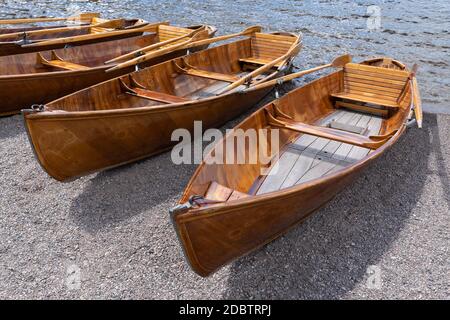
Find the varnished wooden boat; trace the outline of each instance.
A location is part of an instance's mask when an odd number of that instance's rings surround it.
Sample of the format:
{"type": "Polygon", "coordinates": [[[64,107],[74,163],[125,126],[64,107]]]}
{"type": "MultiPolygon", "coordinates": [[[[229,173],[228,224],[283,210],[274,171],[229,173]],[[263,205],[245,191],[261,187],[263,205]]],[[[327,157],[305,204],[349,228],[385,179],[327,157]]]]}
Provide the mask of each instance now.
{"type": "MultiPolygon", "coordinates": [[[[0,109],[0,115],[5,115],[17,113],[22,109],[28,109],[34,104],[43,104],[84,88],[133,71],[138,63],[143,68],[187,53],[187,49],[178,47],[178,39],[182,37],[184,42],[209,38],[215,33],[216,29],[208,26],[197,26],[190,28],[183,28],[171,26],[165,22],[146,26],[146,31],[144,35],[99,43],[44,52],[4,56],[0,58],[0,109]],[[133,53],[132,58],[140,55],[141,50],[155,48],[146,53],[152,53],[153,57],[142,63],[133,59],[127,67],[116,69],[111,72],[106,72],[109,68],[124,64],[120,60],[105,64],[109,60],[119,57],[125,54],[133,53]],[[164,50],[158,47],[165,45],[164,50]]],[[[202,45],[193,49],[204,49],[202,45]]]]}
{"type": "Polygon", "coordinates": [[[145,31],[145,27],[148,23],[140,19],[121,19],[109,20],[100,18],[100,15],[96,13],[85,13],[80,15],[68,18],[48,18],[24,19],[0,20],[0,50],[0,56],[50,50],[71,46],[76,46],[113,40],[142,35],[145,31]],[[63,21],[73,25],[39,26],[29,26],[29,24],[43,23],[50,21],[63,21]],[[12,25],[15,27],[9,28],[1,28],[3,25],[12,25]]]}
{"type": "Polygon", "coordinates": [[[247,118],[214,147],[194,174],[177,206],[171,212],[174,225],[187,258],[194,271],[203,276],[207,276],[225,264],[258,248],[278,237],[297,224],[334,197],[337,193],[350,184],[359,174],[393,145],[404,132],[410,116],[411,105],[420,110],[418,92],[411,84],[415,74],[398,61],[386,58],[377,58],[360,64],[346,63],[342,70],[328,75],[297,89],[270,103],[247,118]],[[265,139],[263,144],[275,149],[272,160],[266,165],[260,161],[261,148],[251,149],[247,144],[244,149],[235,150],[247,159],[256,158],[255,164],[231,164],[211,164],[211,158],[215,155],[228,153],[233,149],[220,153],[230,140],[242,134],[239,130],[268,129],[266,137],[270,137],[272,130],[279,129],[279,139],[265,139]],[[277,140],[280,148],[274,147],[277,140]]]}
{"type": "MultiPolygon", "coordinates": [[[[243,94],[242,89],[266,81],[284,73],[301,46],[299,35],[279,33],[269,34],[260,32],[260,27],[252,27],[240,34],[251,34],[239,40],[168,61],[89,88],[47,104],[40,110],[23,110],[24,117],[30,140],[38,160],[47,173],[57,180],[65,180],[134,161],[168,150],[175,142],[171,141],[172,132],[180,127],[192,132],[195,120],[202,120],[203,129],[219,126],[251,107],[270,91],[269,87],[243,94]]],[[[234,34],[196,42],[191,45],[203,45],[237,36],[234,34]]]]}

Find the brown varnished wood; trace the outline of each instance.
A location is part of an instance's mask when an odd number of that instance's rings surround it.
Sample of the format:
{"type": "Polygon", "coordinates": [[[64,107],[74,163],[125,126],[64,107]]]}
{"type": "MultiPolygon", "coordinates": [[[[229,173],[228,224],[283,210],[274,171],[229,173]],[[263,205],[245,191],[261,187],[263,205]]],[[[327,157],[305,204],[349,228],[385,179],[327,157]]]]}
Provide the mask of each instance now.
{"type": "Polygon", "coordinates": [[[140,29],[148,24],[148,23],[140,19],[124,19],[115,28],[113,23],[109,28],[93,27],[88,27],[95,25],[107,23],[112,21],[93,16],[88,19],[80,20],[80,28],[66,25],[52,26],[48,28],[40,27],[24,27],[4,28],[0,29],[0,56],[29,53],[62,48],[66,46],[84,45],[89,44],[120,39],[142,35],[145,31],[140,29]],[[92,34],[93,35],[101,33],[101,36],[97,35],[94,39],[88,39],[68,41],[64,43],[32,47],[23,46],[24,32],[28,42],[34,43],[54,39],[60,39],[92,34]],[[55,30],[61,30],[56,33],[55,30]],[[114,33],[111,31],[120,31],[114,33]],[[137,29],[134,31],[130,30],[137,29]]]}
{"type": "MultiPolygon", "coordinates": [[[[159,41],[159,34],[156,32],[145,35],[93,44],[37,53],[30,53],[0,57],[0,98],[3,102],[0,106],[0,115],[9,114],[15,111],[18,113],[22,109],[30,108],[33,104],[44,104],[76,91],[90,86],[131,72],[135,70],[134,66],[108,73],[104,71],[115,64],[105,65],[104,62],[113,58],[149,45],[159,41]],[[52,63],[42,64],[38,55],[52,63]],[[64,60],[62,62],[56,60],[64,60]]],[[[186,54],[186,49],[180,49],[157,57],[139,66],[143,68],[186,54]]],[[[209,33],[205,34],[205,37],[213,36],[216,28],[208,27],[209,33]]],[[[204,48],[197,48],[192,51],[198,50],[204,48]]]]}
{"type": "MultiPolygon", "coordinates": [[[[245,111],[264,97],[272,88],[266,88],[249,92],[239,92],[217,95],[212,89],[219,90],[226,82],[195,75],[186,74],[178,66],[188,65],[198,70],[235,77],[244,71],[239,59],[252,56],[251,38],[239,40],[158,64],[131,74],[96,85],[47,104],[43,112],[24,111],[25,122],[33,148],[41,165],[54,179],[65,180],[138,160],[165,151],[175,144],[171,139],[172,131],[183,127],[193,133],[194,121],[202,121],[203,129],[219,126],[245,111]]],[[[270,70],[269,72],[281,75],[281,71],[270,70]]],[[[288,37],[298,38],[294,34],[288,37]]]]}
{"type": "MultiPolygon", "coordinates": [[[[379,135],[389,137],[378,149],[368,152],[361,160],[343,165],[320,178],[264,194],[254,195],[266,177],[261,175],[261,169],[267,167],[259,161],[255,164],[212,164],[205,161],[200,165],[190,181],[179,203],[184,204],[192,195],[204,196],[205,203],[189,209],[172,212],[172,219],[187,258],[194,271],[203,276],[209,275],[225,264],[258,248],[271,241],[305,219],[312,213],[330,200],[357,177],[362,171],[396,142],[403,133],[408,118],[411,95],[407,87],[407,92],[398,103],[399,107],[388,112],[382,120],[379,135]],[[240,199],[228,199],[219,203],[208,203],[210,184],[221,185],[220,190],[235,190],[248,196],[240,199]]],[[[237,134],[237,129],[274,129],[270,124],[269,114],[290,122],[304,123],[314,127],[319,126],[322,120],[336,112],[335,101],[332,95],[343,90],[344,71],[339,71],[325,76],[287,94],[280,99],[270,103],[247,118],[222,140],[218,142],[207,157],[217,154],[226,144],[226,140],[237,134]]],[[[306,136],[292,130],[280,129],[280,153],[298,139],[306,136]]],[[[381,66],[391,69],[402,70],[398,64],[392,64],[395,60],[386,58],[382,60],[376,59],[362,64],[381,66]]],[[[247,145],[244,149],[234,150],[250,158],[250,150],[247,145]]],[[[268,138],[265,144],[270,146],[272,142],[268,138]]]]}

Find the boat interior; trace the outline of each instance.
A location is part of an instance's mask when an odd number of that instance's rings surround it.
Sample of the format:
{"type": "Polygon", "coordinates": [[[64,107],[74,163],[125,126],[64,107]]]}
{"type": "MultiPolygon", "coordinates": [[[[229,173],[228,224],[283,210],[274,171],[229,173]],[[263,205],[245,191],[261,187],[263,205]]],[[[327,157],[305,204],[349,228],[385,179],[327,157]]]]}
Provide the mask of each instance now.
{"type": "Polygon", "coordinates": [[[100,33],[131,28],[142,24],[142,20],[138,19],[123,19],[111,21],[111,27],[95,26],[88,28],[84,26],[108,23],[108,20],[97,17],[93,17],[89,23],[80,23],[69,25],[64,25],[45,27],[31,27],[13,28],[9,29],[5,28],[0,29],[0,42],[21,42],[19,41],[30,42],[47,39],[51,39],[74,36],[100,33]],[[54,32],[50,30],[56,28],[64,28],[66,27],[72,27],[71,29],[69,30],[54,32]],[[42,30],[44,29],[50,29],[47,33],[40,32],[35,34],[31,31],[38,30],[42,30]],[[73,27],[84,27],[77,29],[73,27]],[[15,34],[20,33],[22,34],[15,34]]]}
{"type": "MultiPolygon", "coordinates": [[[[298,37],[291,34],[275,34],[255,33],[253,36],[205,50],[144,69],[138,71],[123,77],[100,84],[63,98],[46,105],[46,110],[87,111],[137,108],[177,103],[183,103],[216,96],[225,88],[250,72],[286,54],[294,43],[298,43],[298,37]]],[[[271,69],[253,78],[253,80],[242,87],[263,81],[278,74],[278,68],[282,66],[281,62],[271,69]]]]}
{"type": "MultiPolygon", "coordinates": [[[[201,164],[187,188],[181,202],[186,202],[192,195],[200,195],[206,200],[205,205],[232,201],[252,196],[266,194],[300,185],[332,175],[340,170],[348,168],[363,160],[376,150],[386,144],[398,130],[402,130],[410,110],[411,97],[409,72],[402,69],[401,65],[394,66],[391,62],[384,68],[378,59],[370,64],[347,64],[342,70],[319,79],[286,95],[253,114],[237,127],[243,131],[235,130],[224,139],[234,139],[248,129],[267,129],[267,133],[258,139],[264,141],[252,149],[246,144],[245,153],[246,162],[242,164],[228,164],[224,157],[223,164],[207,162],[201,164]],[[271,133],[272,129],[279,129],[278,148],[272,147],[271,133]],[[261,148],[265,149],[262,154],[272,154],[268,163],[261,160],[261,148]],[[251,164],[252,152],[257,161],[251,164]]],[[[224,141],[217,143],[208,157],[212,157],[217,154],[226,154],[228,144],[224,141]]]]}
{"type": "MultiPolygon", "coordinates": [[[[51,72],[84,70],[95,67],[106,67],[104,62],[147,46],[181,36],[193,31],[189,28],[183,28],[172,26],[165,24],[160,24],[151,28],[142,36],[138,36],[109,41],[105,42],[43,52],[14,55],[0,57],[0,76],[11,75],[20,75],[51,72]]],[[[199,28],[202,26],[197,26],[194,28],[199,28]]]]}

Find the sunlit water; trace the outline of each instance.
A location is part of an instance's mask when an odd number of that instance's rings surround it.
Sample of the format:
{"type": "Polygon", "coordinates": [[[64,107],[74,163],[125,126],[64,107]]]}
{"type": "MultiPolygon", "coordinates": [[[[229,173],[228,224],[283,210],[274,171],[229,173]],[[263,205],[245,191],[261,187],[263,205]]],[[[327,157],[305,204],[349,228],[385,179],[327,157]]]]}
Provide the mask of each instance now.
{"type": "Polygon", "coordinates": [[[207,1],[183,0],[150,1],[110,0],[75,1],[61,0],[57,1],[45,0],[30,1],[18,0],[0,0],[0,18],[13,18],[48,15],[58,16],[76,13],[80,11],[98,11],[105,17],[140,17],[149,21],[170,20],[172,24],[185,25],[204,23],[214,25],[219,28],[219,34],[238,31],[250,25],[262,25],[266,31],[283,31],[302,32],[304,36],[304,48],[301,54],[296,60],[296,65],[302,68],[328,63],[336,55],[349,52],[358,60],[369,57],[383,55],[394,57],[410,65],[417,62],[420,66],[418,75],[425,111],[450,113],[450,54],[450,3],[444,0],[434,1],[367,1],[363,0],[355,1],[308,1],[280,0],[266,1],[260,0],[246,1],[242,0],[234,1],[219,0],[207,1]],[[375,18],[380,11],[380,19],[375,18]],[[379,6],[379,10],[370,6],[379,6]]]}

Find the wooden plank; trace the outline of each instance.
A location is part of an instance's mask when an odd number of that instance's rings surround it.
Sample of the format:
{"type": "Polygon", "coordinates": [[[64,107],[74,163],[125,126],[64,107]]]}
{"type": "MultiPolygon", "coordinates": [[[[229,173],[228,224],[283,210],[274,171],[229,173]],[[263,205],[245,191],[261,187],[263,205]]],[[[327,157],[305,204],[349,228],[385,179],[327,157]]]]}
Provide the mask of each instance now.
{"type": "MultiPolygon", "coordinates": [[[[291,142],[291,147],[302,151],[303,150],[307,148],[310,144],[314,142],[317,138],[318,137],[306,134],[303,134],[292,143],[291,142]]],[[[324,126],[328,125],[328,123],[334,120],[340,120],[340,122],[343,117],[345,119],[351,115],[348,111],[339,110],[318,121],[317,125],[321,125],[324,126]]]]}
{"type": "Polygon", "coordinates": [[[242,199],[250,196],[251,195],[234,190],[232,194],[230,196],[227,201],[230,201],[242,199]]]}
{"type": "MultiPolygon", "coordinates": [[[[347,156],[345,160],[348,161],[352,161],[352,162],[361,160],[364,157],[370,152],[370,149],[358,147],[354,147],[347,156]]],[[[368,125],[369,135],[378,135],[380,131],[382,123],[383,120],[379,117],[372,116],[368,122],[367,127],[368,125]]]]}
{"type": "Polygon", "coordinates": [[[216,201],[227,201],[233,192],[233,190],[222,185],[214,181],[212,182],[211,182],[209,187],[205,195],[205,199],[216,201]]]}
{"type": "Polygon", "coordinates": [[[339,101],[336,102],[336,107],[340,108],[341,107],[350,109],[358,111],[365,112],[381,116],[387,116],[388,112],[388,110],[374,108],[374,107],[363,106],[347,102],[339,101]]]}
{"type": "Polygon", "coordinates": [[[341,123],[337,121],[332,121],[329,125],[330,128],[349,132],[359,134],[364,134],[365,130],[366,132],[366,127],[355,126],[343,123],[341,123]]]}
{"type": "Polygon", "coordinates": [[[272,166],[270,173],[266,177],[256,194],[262,194],[279,190],[282,184],[296,162],[301,153],[301,151],[291,148],[287,148],[281,155],[277,163],[272,166]],[[275,174],[275,170],[278,169],[275,174]]]}
{"type": "Polygon", "coordinates": [[[251,37],[254,39],[259,39],[270,40],[274,41],[278,43],[282,42],[290,44],[292,44],[296,41],[296,37],[289,36],[283,35],[278,35],[266,33],[261,33],[257,32],[251,37]]]}
{"type": "MultiPolygon", "coordinates": [[[[241,62],[246,63],[258,64],[259,65],[264,65],[271,62],[274,59],[261,59],[259,58],[252,57],[248,58],[244,58],[238,60],[241,62]]],[[[275,67],[277,67],[281,65],[281,62],[276,64],[275,63],[275,67]]]]}
{"type": "Polygon", "coordinates": [[[367,75],[363,74],[348,72],[346,70],[345,75],[346,79],[348,77],[353,79],[357,79],[368,80],[374,83],[387,84],[396,86],[396,88],[403,88],[405,84],[406,81],[402,81],[389,79],[384,79],[379,77],[375,77],[371,75],[367,75]]]}
{"type": "Polygon", "coordinates": [[[400,88],[385,87],[372,83],[367,83],[359,81],[354,80],[349,78],[345,78],[347,79],[344,79],[344,84],[347,85],[351,85],[363,88],[368,90],[372,90],[388,92],[399,95],[402,91],[402,89],[400,88]]]}
{"type": "Polygon", "coordinates": [[[67,61],[53,60],[48,60],[50,61],[42,62],[43,66],[44,65],[65,70],[75,71],[80,70],[87,70],[91,68],[85,66],[73,63],[67,61]]]}
{"type": "MultiPolygon", "coordinates": [[[[342,143],[337,141],[334,141],[330,140],[330,142],[317,154],[321,156],[331,157],[334,153],[339,147],[342,143]]],[[[345,123],[350,123],[354,116],[355,118],[355,113],[350,111],[345,111],[344,115],[339,119],[340,122],[345,123]]]]}
{"type": "Polygon", "coordinates": [[[357,63],[350,63],[346,64],[345,69],[355,70],[358,71],[375,73],[400,77],[409,77],[410,73],[407,71],[395,69],[390,69],[382,67],[373,66],[365,65],[357,63]]]}
{"type": "Polygon", "coordinates": [[[347,99],[355,101],[374,104],[383,106],[391,108],[397,108],[400,106],[396,103],[394,103],[390,101],[379,99],[375,97],[371,97],[366,95],[342,93],[340,94],[332,94],[333,97],[343,99],[347,99]]]}
{"type": "Polygon", "coordinates": [[[296,162],[288,175],[287,175],[285,180],[281,186],[281,188],[285,188],[289,187],[293,185],[308,171],[312,164],[315,158],[316,154],[322,150],[327,144],[330,140],[323,138],[317,138],[311,145],[306,148],[298,158],[296,162]]]}
{"type": "Polygon", "coordinates": [[[144,98],[165,103],[178,103],[186,102],[191,101],[185,98],[160,92],[153,91],[139,88],[133,88],[132,90],[135,92],[138,97],[144,98]]]}
{"type": "Polygon", "coordinates": [[[352,94],[358,94],[371,96],[376,97],[382,100],[393,101],[397,101],[399,95],[391,94],[393,93],[377,92],[373,92],[373,91],[352,86],[350,86],[346,88],[346,92],[352,94]]]}
{"type": "Polygon", "coordinates": [[[309,170],[295,183],[296,185],[310,181],[321,177],[325,175],[337,165],[340,161],[330,158],[325,157],[321,158],[318,155],[319,159],[319,160],[318,164],[313,167],[309,170]]]}
{"type": "Polygon", "coordinates": [[[366,88],[363,86],[361,86],[357,83],[355,83],[345,82],[345,85],[346,91],[351,92],[353,91],[358,92],[366,92],[371,93],[377,95],[391,97],[392,99],[396,99],[400,96],[401,92],[392,92],[381,90],[374,88],[366,88]]]}
{"type": "Polygon", "coordinates": [[[233,75],[220,73],[197,69],[191,68],[187,69],[184,69],[183,72],[187,74],[192,76],[196,76],[211,79],[221,81],[230,82],[232,83],[240,79],[240,77],[233,75]]]}
{"type": "MultiPolygon", "coordinates": [[[[334,159],[343,160],[345,159],[347,155],[351,150],[352,146],[354,145],[346,143],[341,143],[341,144],[335,151],[331,157],[334,159]]],[[[356,125],[363,115],[355,112],[354,115],[350,121],[347,123],[351,125],[356,125]]]]}

